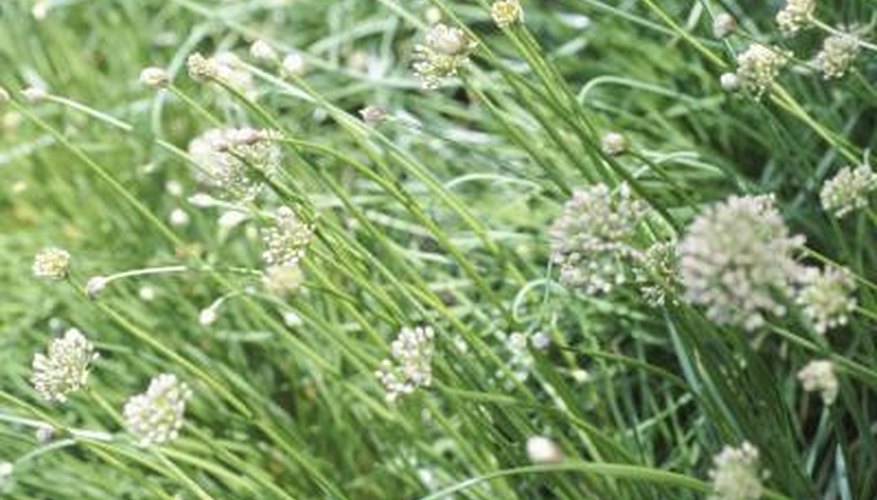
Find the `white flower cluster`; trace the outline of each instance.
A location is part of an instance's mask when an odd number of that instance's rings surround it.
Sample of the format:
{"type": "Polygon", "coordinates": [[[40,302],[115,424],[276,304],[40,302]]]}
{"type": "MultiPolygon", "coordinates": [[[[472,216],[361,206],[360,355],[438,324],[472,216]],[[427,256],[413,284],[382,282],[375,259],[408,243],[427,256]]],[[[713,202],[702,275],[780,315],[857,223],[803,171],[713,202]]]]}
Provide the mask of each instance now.
{"type": "Polygon", "coordinates": [[[384,359],[375,375],[385,388],[387,401],[394,402],[401,396],[411,393],[419,387],[427,387],[431,385],[432,377],[432,370],[431,365],[434,352],[434,331],[430,326],[411,328],[403,328],[391,346],[391,359],[384,359]]]}
{"type": "Polygon", "coordinates": [[[550,230],[553,262],[560,266],[560,280],[563,284],[580,289],[588,294],[607,293],[626,281],[626,261],[636,252],[631,243],[643,218],[648,212],[648,207],[641,201],[634,198],[626,184],[613,191],[602,183],[575,192],[565,206],[562,214],[553,224],[550,230]]]}
{"type": "Polygon", "coordinates": [[[860,50],[860,43],[859,39],[856,35],[849,33],[842,33],[829,36],[824,40],[821,51],[816,55],[816,62],[825,79],[838,78],[843,77],[853,64],[860,50]]]}
{"type": "Polygon", "coordinates": [[[54,247],[49,247],[41,250],[36,254],[32,269],[35,276],[39,278],[43,278],[53,280],[61,280],[67,277],[69,271],[71,258],[69,253],[62,249],[54,247]]]}
{"type": "Polygon", "coordinates": [[[685,298],[691,302],[705,306],[707,316],[720,325],[740,325],[749,331],[764,325],[766,314],[785,315],[784,301],[793,294],[793,285],[804,269],[794,260],[794,252],[803,246],[804,238],[791,236],[774,204],[773,196],[734,196],[723,202],[709,207],[693,221],[679,246],[681,279],[685,287],[685,298]]]}
{"type": "Polygon", "coordinates": [[[140,446],[160,445],[168,442],[176,438],[184,423],[184,414],[187,400],[191,397],[192,393],[188,386],[172,374],[161,374],[152,379],[146,392],[132,397],[125,404],[123,414],[127,428],[137,439],[140,446]]]}
{"type": "Polygon", "coordinates": [[[194,80],[199,82],[209,80],[215,78],[218,72],[215,61],[204,57],[201,53],[192,53],[187,59],[187,70],[190,77],[194,80]]]}
{"type": "Polygon", "coordinates": [[[260,231],[264,249],[262,256],[267,266],[293,267],[298,265],[300,260],[304,257],[308,246],[312,239],[314,232],[314,226],[301,221],[294,211],[288,207],[284,206],[276,210],[274,223],[260,231]]]}
{"type": "Polygon", "coordinates": [[[513,24],[518,23],[523,21],[524,12],[520,4],[519,0],[496,0],[491,6],[491,17],[499,28],[505,28],[513,24]]]}
{"type": "Polygon", "coordinates": [[[868,195],[877,188],[877,176],[868,165],[861,165],[854,169],[849,166],[843,168],[831,179],[825,182],[820,193],[821,203],[824,210],[837,218],[842,218],[851,212],[868,206],[868,195]]]}
{"type": "Polygon", "coordinates": [[[765,475],[759,472],[759,451],[748,442],[743,442],[739,448],[725,446],[720,453],[713,458],[714,468],[708,472],[712,482],[713,491],[709,498],[711,500],[756,500],[762,497],[764,490],[762,479],[765,475]]]}
{"type": "Polygon", "coordinates": [[[274,141],[271,132],[252,128],[228,128],[226,129],[211,129],[196,138],[189,144],[188,151],[199,170],[198,175],[199,180],[222,191],[235,199],[249,201],[256,197],[262,189],[264,177],[273,177],[280,167],[281,157],[280,149],[274,141]]]}
{"type": "Polygon", "coordinates": [[[835,367],[833,362],[825,360],[814,360],[809,363],[802,369],[798,372],[797,376],[806,392],[820,392],[823,402],[827,405],[832,405],[837,397],[839,389],[839,384],[835,372],[835,367]]]}
{"type": "Polygon", "coordinates": [[[848,314],[856,309],[856,301],[853,296],[856,286],[852,274],[845,268],[828,267],[821,272],[815,269],[809,269],[804,275],[804,286],[798,294],[796,301],[802,308],[804,314],[813,324],[815,330],[821,334],[825,334],[831,328],[844,325],[848,322],[848,314]]]}
{"type": "Polygon", "coordinates": [[[460,67],[469,60],[469,56],[476,46],[475,42],[469,38],[463,30],[439,23],[431,27],[426,35],[423,43],[415,46],[414,53],[415,62],[413,66],[415,72],[420,79],[423,88],[429,89],[437,88],[442,79],[457,75],[460,67]]]}
{"type": "Polygon", "coordinates": [[[787,0],[785,7],[776,14],[776,21],[783,33],[788,36],[795,34],[809,23],[816,6],[816,0],[787,0]]]}
{"type": "Polygon", "coordinates": [[[90,364],[99,356],[94,351],[94,347],[79,330],[73,328],[66,331],[63,336],[51,341],[46,354],[38,353],[33,358],[32,366],[34,371],[32,382],[38,393],[46,400],[56,402],[66,402],[68,394],[76,391],[85,386],[89,374],[90,364]]]}
{"type": "Polygon", "coordinates": [[[750,93],[756,98],[760,98],[772,85],[775,79],[791,57],[791,53],[776,47],[768,47],[758,43],[753,43],[748,49],[737,57],[737,63],[738,67],[736,73],[738,85],[750,93]]]}

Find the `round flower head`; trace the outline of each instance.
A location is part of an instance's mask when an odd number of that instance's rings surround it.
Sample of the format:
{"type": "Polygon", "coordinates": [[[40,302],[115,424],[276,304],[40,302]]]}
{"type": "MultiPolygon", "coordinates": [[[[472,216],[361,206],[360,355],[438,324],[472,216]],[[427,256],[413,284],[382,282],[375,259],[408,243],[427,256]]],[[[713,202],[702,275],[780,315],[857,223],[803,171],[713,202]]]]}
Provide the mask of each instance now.
{"type": "Polygon", "coordinates": [[[764,490],[762,483],[763,474],[759,469],[759,451],[748,442],[744,442],[739,448],[725,446],[719,454],[713,458],[714,467],[708,472],[712,482],[713,493],[708,500],[756,500],[762,497],[764,490]]]}
{"type": "Polygon", "coordinates": [[[519,0],[496,0],[491,7],[491,16],[495,23],[501,28],[505,28],[516,23],[522,22],[524,14],[521,6],[519,0]]]}
{"type": "Polygon", "coordinates": [[[817,4],[815,0],[787,0],[786,6],[776,15],[776,20],[782,32],[788,36],[793,35],[808,24],[817,4]]]}
{"type": "Polygon", "coordinates": [[[852,275],[847,269],[832,267],[828,267],[822,272],[812,269],[804,275],[804,286],[799,293],[796,301],[803,309],[803,313],[813,324],[815,330],[821,334],[826,333],[829,329],[846,324],[848,320],[848,316],[856,307],[856,301],[853,296],[856,286],[852,275]]]}
{"type": "Polygon", "coordinates": [[[247,128],[237,129],[211,129],[194,139],[190,144],[188,150],[194,162],[199,168],[198,177],[200,181],[216,188],[233,199],[248,201],[256,197],[262,189],[263,177],[273,177],[279,168],[281,159],[280,149],[271,139],[271,134],[267,131],[247,128]]]}
{"type": "Polygon", "coordinates": [[[848,33],[842,33],[829,36],[824,41],[821,49],[816,58],[816,62],[825,79],[838,78],[843,77],[852,65],[860,49],[860,41],[856,35],[848,33]]]}
{"type": "Polygon", "coordinates": [[[192,394],[188,386],[177,379],[175,375],[169,374],[162,374],[152,379],[146,392],[132,397],[125,404],[123,414],[128,431],[135,436],[140,446],[160,445],[176,439],[180,430],[183,426],[186,403],[192,394]]]}
{"type": "Polygon", "coordinates": [[[91,362],[98,357],[92,345],[78,329],[69,329],[64,335],[51,341],[46,354],[39,353],[34,356],[32,365],[34,372],[32,382],[38,393],[46,400],[56,402],[65,402],[69,394],[81,388],[86,384],[91,362]]]}
{"type": "Polygon", "coordinates": [[[849,166],[843,168],[831,179],[824,184],[820,193],[821,202],[823,209],[839,219],[854,211],[868,206],[868,195],[877,188],[877,174],[873,173],[868,165],[861,165],[854,169],[849,166]]]}
{"type": "Polygon", "coordinates": [[[49,247],[39,251],[35,257],[33,265],[33,272],[36,277],[54,280],[62,280],[68,276],[70,265],[70,254],[66,251],[62,249],[54,247],[49,247]]]}
{"type": "Polygon", "coordinates": [[[215,61],[206,58],[200,53],[197,52],[190,55],[187,59],[187,67],[188,73],[192,79],[198,82],[202,82],[216,78],[218,71],[215,61]]]}
{"type": "Polygon", "coordinates": [[[740,86],[745,90],[752,93],[756,98],[760,98],[772,85],[775,79],[791,57],[791,53],[775,47],[768,47],[754,42],[748,49],[737,57],[738,68],[736,73],[740,86]]]}
{"type": "Polygon", "coordinates": [[[797,377],[800,380],[805,391],[810,392],[819,392],[823,400],[826,405],[832,405],[836,399],[839,391],[839,384],[835,372],[835,367],[833,362],[825,360],[814,360],[809,363],[802,369],[798,372],[797,377]]]}
{"type": "Polygon", "coordinates": [[[385,388],[387,401],[394,402],[401,396],[414,392],[417,388],[431,386],[432,372],[431,364],[434,353],[434,332],[432,328],[428,327],[403,328],[396,339],[391,345],[391,357],[382,361],[376,376],[385,388]]]}
{"type": "Polygon", "coordinates": [[[560,266],[560,282],[568,286],[578,288],[588,294],[607,293],[625,281],[626,261],[634,252],[630,242],[636,234],[637,228],[642,219],[648,212],[647,205],[633,197],[625,184],[613,192],[607,186],[600,184],[575,192],[565,206],[562,214],[553,224],[550,230],[552,245],[552,261],[560,266]]]}
{"type": "Polygon", "coordinates": [[[439,23],[431,27],[422,44],[415,46],[414,55],[415,61],[414,70],[421,80],[422,86],[427,89],[437,88],[442,79],[457,75],[460,67],[469,60],[470,53],[474,50],[476,43],[468,37],[463,30],[439,23]]]}
{"type": "Polygon", "coordinates": [[[616,132],[608,132],[601,139],[601,149],[603,153],[609,156],[619,156],[625,153],[628,148],[628,143],[625,136],[616,132]]]}
{"type": "Polygon", "coordinates": [[[261,230],[262,241],[265,249],[262,255],[267,266],[274,266],[293,267],[298,265],[299,261],[303,258],[314,233],[314,226],[303,223],[289,207],[281,207],[276,212],[274,224],[261,230]]]}
{"type": "Polygon", "coordinates": [[[709,207],[693,221],[679,247],[681,276],[687,301],[705,306],[707,316],[720,325],[738,325],[752,331],[764,324],[766,314],[781,315],[785,313],[784,301],[791,295],[793,284],[803,271],[792,255],[804,244],[803,238],[791,236],[774,204],[772,196],[734,196],[723,202],[709,207]]]}

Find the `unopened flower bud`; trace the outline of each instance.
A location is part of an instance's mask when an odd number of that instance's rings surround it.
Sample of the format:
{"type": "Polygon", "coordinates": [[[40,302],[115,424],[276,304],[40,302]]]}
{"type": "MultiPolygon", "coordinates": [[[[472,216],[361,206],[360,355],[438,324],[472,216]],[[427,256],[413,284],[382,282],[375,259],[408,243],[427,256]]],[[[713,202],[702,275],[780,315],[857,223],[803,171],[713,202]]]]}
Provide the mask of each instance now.
{"type": "Polygon", "coordinates": [[[94,299],[103,291],[106,286],[108,282],[107,278],[103,276],[95,276],[88,280],[86,287],[86,293],[90,299],[94,299]]]}
{"type": "Polygon", "coordinates": [[[54,438],[55,434],[55,429],[47,425],[40,425],[35,432],[35,438],[39,444],[46,444],[54,438]]]}
{"type": "Polygon", "coordinates": [[[142,70],[140,74],[140,82],[144,85],[151,88],[159,88],[166,87],[170,81],[170,77],[166,70],[156,67],[149,67],[142,70]]]}
{"type": "Polygon", "coordinates": [[[138,292],[138,295],[142,301],[148,302],[154,300],[156,296],[155,289],[148,285],[140,288],[138,292]]]}
{"type": "Polygon", "coordinates": [[[214,323],[217,319],[217,313],[216,308],[212,306],[204,309],[200,312],[199,317],[199,323],[203,326],[208,326],[214,323]]]}
{"type": "Polygon", "coordinates": [[[609,156],[619,156],[625,153],[628,147],[628,142],[624,135],[616,132],[609,132],[602,137],[601,142],[601,148],[604,153],[609,156]]]}
{"type": "Polygon", "coordinates": [[[386,113],[383,109],[373,106],[367,106],[359,111],[359,113],[364,122],[370,125],[375,125],[383,121],[386,117],[386,113]]]}
{"type": "Polygon", "coordinates": [[[250,47],[250,53],[253,58],[261,61],[270,62],[275,62],[278,58],[277,52],[264,40],[256,40],[250,47]]]}
{"type": "Polygon", "coordinates": [[[715,17],[713,24],[713,33],[716,38],[724,38],[730,34],[736,29],[737,25],[735,18],[726,12],[722,12],[715,17]]]}
{"type": "Polygon", "coordinates": [[[548,438],[543,436],[534,436],[527,439],[526,451],[530,460],[535,463],[549,463],[560,462],[563,458],[561,450],[555,442],[548,438]]]}
{"type": "Polygon", "coordinates": [[[737,92],[735,91],[739,90],[740,85],[738,76],[735,73],[728,72],[721,74],[720,80],[720,84],[723,90],[730,93],[737,92]]]}
{"type": "Polygon", "coordinates": [[[188,225],[190,221],[190,216],[183,210],[179,208],[175,208],[171,213],[169,218],[169,222],[174,226],[180,227],[188,225]]]}
{"type": "Polygon", "coordinates": [[[28,87],[22,91],[22,95],[24,96],[25,100],[31,103],[35,103],[44,100],[48,95],[44,89],[36,87],[28,87]]]}
{"type": "Polygon", "coordinates": [[[282,74],[284,77],[291,78],[301,76],[305,71],[306,65],[303,56],[296,51],[285,56],[282,62],[282,74]]]}

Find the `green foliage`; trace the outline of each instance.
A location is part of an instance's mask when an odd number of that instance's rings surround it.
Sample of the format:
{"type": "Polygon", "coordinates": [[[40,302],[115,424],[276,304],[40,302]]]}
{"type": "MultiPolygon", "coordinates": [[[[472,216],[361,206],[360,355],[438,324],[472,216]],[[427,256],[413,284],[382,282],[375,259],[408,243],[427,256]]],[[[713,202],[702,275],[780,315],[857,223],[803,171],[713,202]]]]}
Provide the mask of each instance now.
{"type": "Polygon", "coordinates": [[[700,498],[711,491],[709,470],[721,448],[749,442],[759,450],[767,498],[874,498],[877,493],[875,301],[875,212],[868,207],[837,221],[820,208],[819,188],[843,166],[864,164],[877,142],[877,46],[864,45],[852,69],[841,79],[824,80],[812,63],[830,27],[858,24],[865,43],[874,43],[872,0],[818,3],[818,24],[784,39],[773,19],[782,2],[523,0],[525,22],[501,30],[493,25],[487,0],[41,1],[46,17],[29,0],[0,2],[0,85],[14,95],[0,110],[0,459],[15,466],[0,486],[9,498],[525,498],[700,498]],[[680,240],[703,206],[737,195],[772,194],[792,233],[808,238],[802,264],[848,267],[858,281],[857,307],[846,324],[820,336],[795,304],[754,332],[716,325],[678,295],[657,308],[647,305],[632,279],[608,295],[590,296],[563,286],[552,263],[549,228],[576,189],[598,183],[627,186],[655,212],[638,230],[638,244],[680,240]],[[249,127],[269,129],[284,156],[279,173],[261,176],[265,192],[253,202],[203,207],[189,197],[206,190],[187,146],[211,127],[249,127]],[[125,429],[121,408],[160,373],[173,373],[193,389],[180,437],[162,446],[141,448],[125,429]],[[44,402],[30,384],[32,356],[71,326],[84,332],[100,352],[85,388],[60,405],[44,402]],[[317,229],[302,265],[304,284],[286,297],[265,289],[259,232],[281,205],[317,229]],[[390,404],[375,374],[401,328],[430,324],[436,331],[431,383],[390,404]],[[426,91],[410,68],[415,49],[437,15],[478,44],[458,76],[426,91]],[[761,99],[722,90],[719,79],[752,40],[794,51],[795,58],[761,99]],[[188,55],[234,52],[253,85],[193,81],[185,72],[188,55]],[[817,357],[835,362],[841,393],[831,407],[803,389],[795,374],[817,357]],[[72,254],[71,276],[60,283],[37,280],[30,269],[35,252],[52,245],[72,254]],[[302,53],[307,69],[300,77],[249,56],[248,47],[260,38],[281,54],[302,53]],[[565,456],[561,462],[530,464],[525,443],[532,436],[551,437],[565,456]],[[137,81],[142,68],[167,68],[172,84],[153,90],[137,81]],[[722,41],[712,35],[713,18],[721,12],[733,14],[740,28],[722,41]],[[607,132],[623,133],[629,150],[615,157],[600,149],[607,132]],[[89,278],[119,274],[95,298],[85,292],[89,278]],[[368,105],[384,110],[387,118],[371,124],[357,113],[368,105]],[[49,97],[30,103],[20,93],[26,87],[45,88],[49,97]],[[237,209],[245,219],[232,227],[219,221],[237,209]],[[518,331],[529,340],[523,352],[509,340],[518,331]],[[35,430],[54,426],[52,440],[38,439],[35,430]]]}

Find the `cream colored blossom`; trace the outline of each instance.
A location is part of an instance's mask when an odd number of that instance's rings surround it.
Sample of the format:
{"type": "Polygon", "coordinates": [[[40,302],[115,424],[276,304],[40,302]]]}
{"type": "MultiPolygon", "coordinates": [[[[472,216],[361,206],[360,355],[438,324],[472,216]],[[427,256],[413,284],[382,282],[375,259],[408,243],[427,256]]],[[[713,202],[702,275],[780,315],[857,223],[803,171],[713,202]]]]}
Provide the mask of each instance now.
{"type": "Polygon", "coordinates": [[[491,16],[494,21],[499,27],[504,28],[516,23],[522,22],[524,14],[521,6],[519,0],[496,0],[491,6],[491,16]]]}
{"type": "Polygon", "coordinates": [[[424,39],[423,43],[415,46],[414,55],[415,62],[413,67],[415,72],[421,80],[422,86],[427,89],[437,88],[442,79],[457,75],[460,67],[468,61],[470,53],[474,50],[476,43],[461,29],[438,23],[431,27],[424,39]]]}
{"type": "Polygon", "coordinates": [[[69,253],[62,249],[54,247],[49,247],[41,250],[36,254],[33,265],[33,272],[36,277],[54,280],[61,280],[67,277],[69,271],[71,258],[69,253]]]}
{"type": "Polygon", "coordinates": [[[175,375],[169,374],[162,374],[152,379],[146,392],[132,397],[125,404],[123,414],[128,431],[135,436],[139,445],[144,446],[159,445],[175,440],[184,423],[184,415],[187,401],[193,393],[185,383],[179,381],[175,375]]]}
{"type": "Polygon", "coordinates": [[[741,88],[749,92],[756,98],[760,98],[772,86],[774,81],[791,57],[791,53],[776,47],[770,47],[754,42],[748,49],[737,57],[738,67],[736,73],[741,88]]]}
{"type": "Polygon", "coordinates": [[[719,454],[714,457],[713,461],[714,467],[708,472],[712,482],[712,493],[708,500],[759,500],[765,491],[761,479],[766,475],[760,471],[759,464],[760,458],[758,450],[748,442],[744,442],[739,448],[725,446],[719,454]]]}
{"type": "Polygon", "coordinates": [[[802,28],[809,24],[812,15],[816,6],[816,0],[788,0],[785,6],[776,16],[776,21],[783,33],[788,36],[795,34],[802,28]]]}
{"type": "Polygon", "coordinates": [[[679,246],[680,272],[687,300],[706,307],[706,315],[713,321],[721,325],[739,325],[749,331],[764,325],[767,315],[783,316],[786,311],[785,303],[792,295],[797,278],[805,271],[795,259],[795,254],[804,244],[803,237],[791,235],[774,204],[773,196],[733,196],[727,200],[709,207],[693,221],[679,246]]]}
{"type": "Polygon", "coordinates": [[[394,402],[402,396],[413,393],[417,388],[430,386],[432,382],[432,360],[434,353],[434,331],[430,326],[411,328],[403,328],[396,339],[391,345],[391,357],[384,360],[377,371],[376,376],[386,390],[386,398],[388,402],[394,402]]]}
{"type": "Polygon", "coordinates": [[[843,77],[852,66],[861,48],[859,37],[850,33],[832,34],[824,40],[821,51],[816,55],[816,62],[825,79],[838,78],[843,77]]]}
{"type": "Polygon", "coordinates": [[[802,369],[798,372],[797,377],[802,384],[805,391],[810,392],[819,392],[823,400],[826,405],[832,405],[836,399],[839,391],[839,384],[835,372],[835,366],[833,362],[826,360],[814,360],[809,363],[802,369]]]}
{"type": "Polygon", "coordinates": [[[97,357],[94,347],[80,331],[74,328],[66,331],[64,335],[51,341],[46,354],[39,353],[34,356],[32,365],[34,372],[32,380],[34,386],[38,393],[46,400],[56,402],[65,402],[69,394],[82,388],[87,382],[91,364],[97,357]]]}

